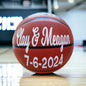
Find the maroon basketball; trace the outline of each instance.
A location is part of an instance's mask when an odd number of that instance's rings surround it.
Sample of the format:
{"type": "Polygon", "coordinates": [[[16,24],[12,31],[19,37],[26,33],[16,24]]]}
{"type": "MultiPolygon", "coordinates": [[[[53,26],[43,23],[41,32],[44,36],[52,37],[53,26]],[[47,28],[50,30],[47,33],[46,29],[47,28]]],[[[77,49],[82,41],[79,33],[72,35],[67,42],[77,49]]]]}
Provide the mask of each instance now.
{"type": "Polygon", "coordinates": [[[38,73],[51,73],[59,69],[65,65],[68,61],[71,56],[73,49],[73,36],[71,30],[67,24],[66,22],[52,14],[44,13],[36,13],[38,14],[34,14],[26,18],[22,21],[20,23],[17,27],[13,37],[12,43],[13,45],[13,50],[15,55],[20,63],[26,68],[31,71],[38,73]]]}

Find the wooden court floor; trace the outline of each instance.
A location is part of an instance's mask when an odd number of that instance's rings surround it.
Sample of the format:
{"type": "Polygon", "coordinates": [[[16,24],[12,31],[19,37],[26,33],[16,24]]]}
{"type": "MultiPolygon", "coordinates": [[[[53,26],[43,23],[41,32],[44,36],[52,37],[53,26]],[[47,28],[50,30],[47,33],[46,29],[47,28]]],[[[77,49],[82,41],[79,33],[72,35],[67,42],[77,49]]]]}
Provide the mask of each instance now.
{"type": "Polygon", "coordinates": [[[11,47],[0,47],[0,86],[86,86],[86,52],[82,50],[84,49],[81,47],[76,47],[75,45],[73,53],[70,59],[66,65],[64,67],[57,71],[53,73],[46,75],[39,75],[34,73],[27,70],[21,66],[14,55],[11,47]]]}

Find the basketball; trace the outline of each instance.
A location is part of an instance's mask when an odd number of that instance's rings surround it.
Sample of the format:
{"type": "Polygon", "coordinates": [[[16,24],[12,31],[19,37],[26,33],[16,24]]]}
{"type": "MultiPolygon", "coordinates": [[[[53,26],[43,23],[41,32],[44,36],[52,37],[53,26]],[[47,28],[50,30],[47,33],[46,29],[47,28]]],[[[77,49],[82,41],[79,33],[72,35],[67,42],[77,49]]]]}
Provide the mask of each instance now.
{"type": "Polygon", "coordinates": [[[13,48],[14,53],[19,62],[27,69],[33,72],[38,73],[44,74],[45,73],[51,73],[56,71],[61,68],[67,63],[70,58],[73,51],[73,45],[74,41],[73,40],[73,36],[70,28],[67,23],[53,14],[43,13],[38,13],[31,15],[27,17],[22,21],[20,23],[17,27],[13,36],[12,42],[13,48]]]}

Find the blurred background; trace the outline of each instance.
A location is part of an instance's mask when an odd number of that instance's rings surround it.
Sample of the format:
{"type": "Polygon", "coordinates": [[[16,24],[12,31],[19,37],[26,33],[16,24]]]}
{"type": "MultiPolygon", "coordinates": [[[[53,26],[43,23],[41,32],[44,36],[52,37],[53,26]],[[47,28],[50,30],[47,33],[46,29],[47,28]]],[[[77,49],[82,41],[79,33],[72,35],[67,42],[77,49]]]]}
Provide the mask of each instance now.
{"type": "Polygon", "coordinates": [[[54,72],[57,74],[66,77],[70,84],[70,86],[86,86],[86,0],[0,0],[0,86],[20,86],[19,84],[20,76],[21,78],[23,74],[29,73],[30,75],[34,73],[30,72],[29,72],[20,65],[15,56],[13,53],[12,48],[12,38],[16,28],[19,23],[26,17],[34,13],[42,12],[46,12],[55,14],[56,15],[65,21],[70,27],[74,37],[74,50],[72,55],[69,61],[63,68],[58,71],[54,72]]]}
{"type": "Polygon", "coordinates": [[[72,31],[73,32],[75,45],[82,45],[84,40],[86,39],[86,28],[85,30],[86,24],[85,25],[86,19],[86,5],[85,7],[86,3],[86,0],[0,0],[0,44],[5,45],[9,45],[13,42],[10,41],[12,41],[12,37],[17,25],[18,25],[20,21],[24,19],[26,17],[34,13],[41,12],[47,12],[56,14],[58,16],[67,22],[70,27],[72,31]]]}

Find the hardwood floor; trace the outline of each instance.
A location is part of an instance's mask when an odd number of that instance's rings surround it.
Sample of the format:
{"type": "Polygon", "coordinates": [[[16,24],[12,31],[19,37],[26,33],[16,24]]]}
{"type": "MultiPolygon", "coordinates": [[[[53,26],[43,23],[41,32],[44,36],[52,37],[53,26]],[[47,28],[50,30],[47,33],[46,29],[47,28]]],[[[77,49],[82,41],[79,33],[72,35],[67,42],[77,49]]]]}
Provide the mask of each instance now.
{"type": "Polygon", "coordinates": [[[62,68],[55,72],[51,74],[45,75],[39,75],[27,70],[24,68],[22,66],[17,60],[14,54],[13,53],[12,48],[10,47],[0,47],[0,86],[86,86],[86,52],[83,51],[83,48],[79,47],[76,47],[75,45],[73,53],[70,59],[66,65],[62,68]]]}

